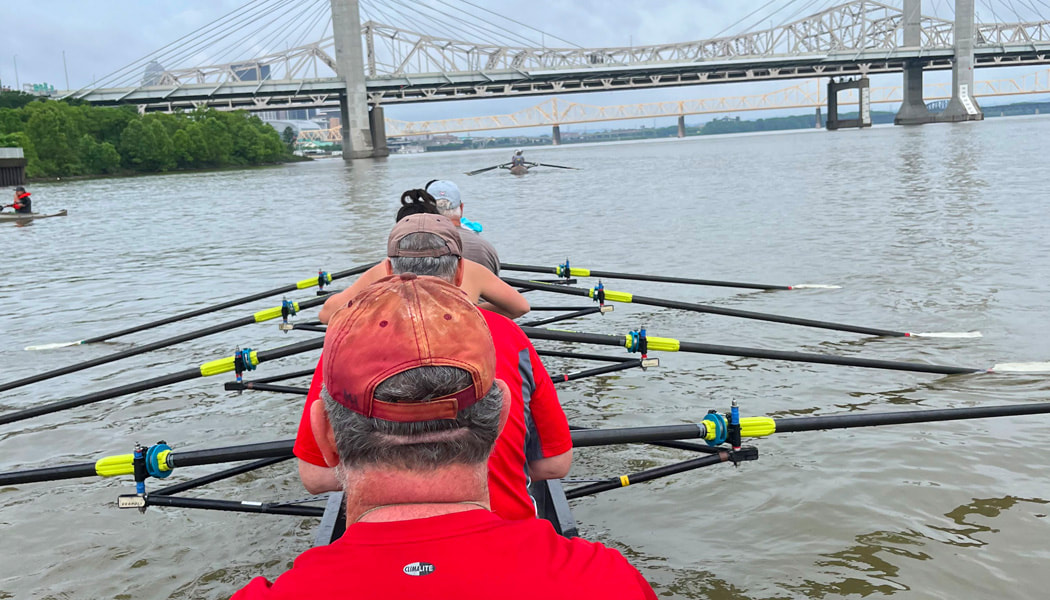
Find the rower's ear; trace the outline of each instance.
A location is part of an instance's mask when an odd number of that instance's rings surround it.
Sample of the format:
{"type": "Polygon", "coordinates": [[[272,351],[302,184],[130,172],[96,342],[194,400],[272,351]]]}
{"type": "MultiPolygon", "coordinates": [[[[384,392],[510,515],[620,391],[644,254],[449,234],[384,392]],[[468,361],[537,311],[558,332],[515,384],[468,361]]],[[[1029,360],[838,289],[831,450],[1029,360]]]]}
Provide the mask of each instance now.
{"type": "Polygon", "coordinates": [[[336,447],[334,433],[327,415],[323,401],[319,400],[312,403],[310,410],[310,415],[311,427],[315,440],[324,459],[326,464],[330,467],[334,467],[338,465],[340,460],[336,447]]]}
{"type": "Polygon", "coordinates": [[[503,430],[509,419],[509,414],[511,409],[512,401],[511,393],[508,385],[502,379],[495,379],[494,383],[499,386],[502,394],[502,402],[499,427],[499,435],[502,435],[503,430]]]}

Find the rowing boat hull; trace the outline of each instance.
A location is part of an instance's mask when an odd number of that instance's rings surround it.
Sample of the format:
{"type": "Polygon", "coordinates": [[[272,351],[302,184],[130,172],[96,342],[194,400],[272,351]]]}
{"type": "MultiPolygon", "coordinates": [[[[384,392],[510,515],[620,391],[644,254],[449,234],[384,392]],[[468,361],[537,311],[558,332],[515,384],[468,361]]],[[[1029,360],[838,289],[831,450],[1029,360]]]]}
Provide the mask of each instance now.
{"type": "Polygon", "coordinates": [[[0,213],[0,222],[17,221],[26,221],[54,217],[67,216],[67,210],[64,209],[58,212],[50,214],[34,213],[0,213]]]}
{"type": "Polygon", "coordinates": [[[509,170],[512,175],[524,175],[528,173],[528,167],[519,165],[517,166],[512,166],[509,170]]]}

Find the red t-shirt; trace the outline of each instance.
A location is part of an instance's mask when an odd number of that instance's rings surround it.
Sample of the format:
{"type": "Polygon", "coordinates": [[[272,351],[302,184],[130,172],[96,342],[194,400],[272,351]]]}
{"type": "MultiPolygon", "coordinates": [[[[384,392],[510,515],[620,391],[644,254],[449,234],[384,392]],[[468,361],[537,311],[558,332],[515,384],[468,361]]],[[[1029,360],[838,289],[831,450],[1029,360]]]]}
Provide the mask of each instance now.
{"type": "MultiPolygon", "coordinates": [[[[489,325],[497,354],[496,377],[503,380],[511,391],[512,406],[507,424],[497,441],[489,461],[489,490],[492,510],[505,519],[526,519],[536,517],[535,506],[528,492],[527,460],[560,455],[572,448],[571,435],[565,415],[558,400],[552,381],[524,332],[510,319],[485,310],[480,310],[489,325]]],[[[318,466],[327,466],[314,438],[309,419],[310,407],[319,397],[323,381],[321,365],[319,360],[308,394],[293,450],[298,458],[318,466]]]]}
{"type": "Polygon", "coordinates": [[[621,600],[656,599],[655,593],[638,571],[615,550],[578,538],[568,539],[556,534],[549,523],[542,520],[508,521],[484,510],[472,510],[443,516],[386,523],[359,523],[349,526],[341,538],[329,545],[310,549],[296,559],[292,568],[272,583],[259,576],[233,596],[233,600],[297,598],[325,599],[336,598],[387,599],[420,598],[491,599],[512,600],[606,598],[621,600]]]}

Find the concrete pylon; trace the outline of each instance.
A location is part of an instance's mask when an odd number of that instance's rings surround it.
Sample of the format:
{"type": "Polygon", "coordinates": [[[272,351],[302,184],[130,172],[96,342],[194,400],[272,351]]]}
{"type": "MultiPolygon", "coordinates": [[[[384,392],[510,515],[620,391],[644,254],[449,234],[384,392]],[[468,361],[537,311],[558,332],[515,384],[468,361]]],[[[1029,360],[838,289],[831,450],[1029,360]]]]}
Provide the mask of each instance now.
{"type": "Polygon", "coordinates": [[[349,161],[359,158],[367,158],[387,154],[377,153],[374,147],[368,107],[365,81],[363,52],[361,38],[360,17],[358,0],[330,0],[337,72],[346,81],[346,91],[340,95],[343,153],[344,160],[349,161]]]}
{"type": "MultiPolygon", "coordinates": [[[[929,112],[923,98],[923,67],[921,62],[916,60],[905,61],[903,72],[903,95],[902,104],[894,120],[895,125],[909,125],[927,123],[935,120],[935,116],[929,112]]],[[[903,46],[910,48],[921,48],[921,0],[903,0],[903,46]]]]}
{"type": "Polygon", "coordinates": [[[974,0],[955,0],[954,46],[953,79],[952,97],[947,107],[938,117],[938,121],[956,121],[983,120],[984,116],[976,100],[972,95],[974,79],[973,75],[974,61],[974,0]]]}
{"type": "Polygon", "coordinates": [[[552,145],[561,145],[561,134],[559,125],[553,125],[552,130],[552,145]]]}
{"type": "Polygon", "coordinates": [[[684,115],[679,115],[677,121],[677,137],[681,138],[685,137],[686,133],[685,126],[685,119],[684,115]]]}

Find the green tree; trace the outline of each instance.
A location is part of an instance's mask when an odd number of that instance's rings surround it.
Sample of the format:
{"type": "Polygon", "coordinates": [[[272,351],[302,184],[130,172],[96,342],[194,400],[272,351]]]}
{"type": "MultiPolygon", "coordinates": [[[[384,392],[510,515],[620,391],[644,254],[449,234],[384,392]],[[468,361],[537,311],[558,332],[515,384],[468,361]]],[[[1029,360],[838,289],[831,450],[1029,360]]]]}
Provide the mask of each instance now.
{"type": "Polygon", "coordinates": [[[156,122],[148,124],[141,120],[132,120],[121,134],[120,149],[123,164],[132,169],[143,172],[162,171],[175,167],[175,154],[172,142],[161,124],[156,122]]]}
{"type": "Polygon", "coordinates": [[[25,131],[33,142],[40,162],[41,174],[48,176],[55,175],[73,175],[80,174],[83,168],[77,150],[80,135],[78,119],[72,114],[76,109],[62,103],[49,101],[42,103],[34,103],[27,106],[32,112],[26,124],[25,131]]]}
{"type": "Polygon", "coordinates": [[[288,125],[281,134],[282,141],[287,149],[288,154],[294,152],[296,139],[297,137],[292,127],[288,125]]]}
{"type": "Polygon", "coordinates": [[[96,141],[89,134],[85,134],[80,138],[79,153],[87,172],[91,174],[110,174],[119,171],[121,161],[120,156],[112,144],[105,142],[100,143],[96,141]]]}

